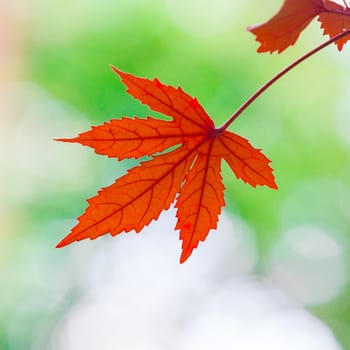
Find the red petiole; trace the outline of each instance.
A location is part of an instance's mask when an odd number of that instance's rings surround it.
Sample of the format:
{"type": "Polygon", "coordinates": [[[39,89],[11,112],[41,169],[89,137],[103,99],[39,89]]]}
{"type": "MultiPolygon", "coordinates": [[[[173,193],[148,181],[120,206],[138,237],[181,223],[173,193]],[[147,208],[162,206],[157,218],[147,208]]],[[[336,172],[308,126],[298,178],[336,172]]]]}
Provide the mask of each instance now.
{"type": "Polygon", "coordinates": [[[330,39],[307,53],[292,63],[284,69],[277,74],[260,88],[248,99],[244,102],[226,122],[216,130],[220,132],[228,128],[232,123],[235,120],[262,94],[271,86],[291,70],[307,59],[331,44],[340,39],[350,34],[350,30],[346,30],[330,39]]]}

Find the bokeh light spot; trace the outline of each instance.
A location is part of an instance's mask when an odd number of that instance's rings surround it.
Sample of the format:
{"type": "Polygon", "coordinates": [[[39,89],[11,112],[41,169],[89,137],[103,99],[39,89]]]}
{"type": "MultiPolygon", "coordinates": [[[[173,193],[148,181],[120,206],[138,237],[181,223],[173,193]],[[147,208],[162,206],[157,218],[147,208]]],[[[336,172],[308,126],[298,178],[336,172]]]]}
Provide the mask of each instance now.
{"type": "Polygon", "coordinates": [[[285,232],[281,240],[276,244],[271,255],[270,266],[269,268],[271,277],[290,295],[304,304],[315,304],[324,303],[335,298],[347,282],[347,278],[345,268],[344,254],[341,242],[338,242],[335,235],[325,231],[321,228],[315,225],[300,226],[285,232]]]}

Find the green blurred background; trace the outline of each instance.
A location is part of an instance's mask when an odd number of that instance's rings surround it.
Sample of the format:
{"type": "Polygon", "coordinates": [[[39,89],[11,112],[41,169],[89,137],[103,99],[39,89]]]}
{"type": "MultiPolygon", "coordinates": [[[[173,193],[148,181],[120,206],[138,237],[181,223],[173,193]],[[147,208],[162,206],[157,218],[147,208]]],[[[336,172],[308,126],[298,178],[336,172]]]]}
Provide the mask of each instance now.
{"type": "Polygon", "coordinates": [[[271,1],[197,0],[102,0],[98,2],[75,0],[2,0],[0,4],[0,137],[1,191],[0,210],[1,228],[0,283],[0,350],[55,349],[182,349],[316,349],[321,350],[350,349],[350,254],[350,137],[349,100],[350,53],[347,47],[340,54],[335,47],[329,47],[290,73],[268,91],[229,128],[247,138],[271,159],[279,187],[278,191],[262,188],[254,189],[236,179],[227,166],[223,167],[227,204],[219,227],[193,254],[187,264],[179,266],[180,241],[173,229],[175,213],[172,209],[138,236],[133,233],[83,242],[58,250],[54,247],[71,228],[86,206],[85,200],[137,163],[133,161],[118,162],[96,155],[89,149],[71,144],[62,144],[52,141],[54,137],[70,137],[114,117],[157,115],[125,93],[125,88],[109,68],[110,64],[138,76],[157,77],[164,83],[179,86],[197,98],[218,125],[222,124],[256,89],[300,55],[325,40],[316,21],[305,31],[296,46],[279,55],[257,54],[255,38],[245,30],[246,26],[269,18],[281,6],[279,1],[271,1]]]}

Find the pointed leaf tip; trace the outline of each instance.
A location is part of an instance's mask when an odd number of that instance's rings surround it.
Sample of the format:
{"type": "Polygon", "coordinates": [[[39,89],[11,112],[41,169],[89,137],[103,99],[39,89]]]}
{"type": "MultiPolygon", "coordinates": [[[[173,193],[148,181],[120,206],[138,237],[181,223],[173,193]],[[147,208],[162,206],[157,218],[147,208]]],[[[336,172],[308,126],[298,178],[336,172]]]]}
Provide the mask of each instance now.
{"type": "Polygon", "coordinates": [[[77,139],[77,137],[73,138],[57,138],[53,139],[54,141],[63,142],[76,143],[80,142],[77,139]]]}
{"type": "Polygon", "coordinates": [[[66,237],[60,241],[56,246],[56,248],[61,248],[66,246],[70,243],[65,241],[67,241],[67,237],[66,237]]]}
{"type": "Polygon", "coordinates": [[[192,252],[192,250],[190,253],[183,251],[182,252],[180,258],[179,263],[182,264],[188,259],[192,252]]]}
{"type": "Polygon", "coordinates": [[[121,72],[118,68],[111,64],[110,63],[110,67],[112,70],[113,71],[117,74],[121,73],[121,72]]]}

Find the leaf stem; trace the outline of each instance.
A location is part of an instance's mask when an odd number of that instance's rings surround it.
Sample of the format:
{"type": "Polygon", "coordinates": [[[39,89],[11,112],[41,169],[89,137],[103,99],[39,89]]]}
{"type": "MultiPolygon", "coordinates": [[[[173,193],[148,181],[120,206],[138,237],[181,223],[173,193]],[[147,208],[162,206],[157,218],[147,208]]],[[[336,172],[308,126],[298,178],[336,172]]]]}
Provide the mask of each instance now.
{"type": "Polygon", "coordinates": [[[218,133],[228,128],[232,123],[235,120],[262,94],[272,85],[291,70],[307,59],[334,42],[350,34],[350,29],[339,34],[325,42],[307,53],[289,65],[284,69],[277,74],[256,91],[252,96],[243,103],[225,123],[217,129],[218,133]]]}

